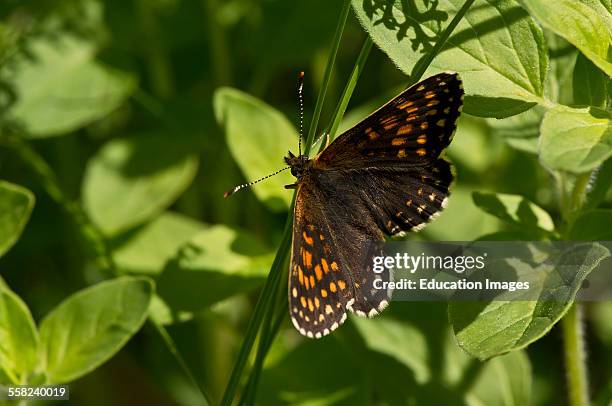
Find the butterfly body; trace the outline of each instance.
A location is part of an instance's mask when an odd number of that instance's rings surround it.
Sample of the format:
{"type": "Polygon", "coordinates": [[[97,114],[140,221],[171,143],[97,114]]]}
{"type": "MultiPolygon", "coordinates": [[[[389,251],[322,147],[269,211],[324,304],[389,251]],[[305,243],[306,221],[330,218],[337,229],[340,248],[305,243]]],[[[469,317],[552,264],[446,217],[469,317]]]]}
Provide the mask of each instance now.
{"type": "Polygon", "coordinates": [[[373,256],[383,255],[382,245],[386,236],[396,236],[411,231],[419,231],[445,207],[453,177],[450,164],[440,156],[451,141],[462,106],[463,92],[460,79],[454,73],[442,73],[429,78],[409,88],[351,129],[341,135],[314,158],[290,153],[285,159],[297,181],[287,188],[297,188],[289,282],[289,310],[293,324],[303,335],[318,338],[330,333],[345,321],[347,309],[361,316],[374,316],[387,307],[391,294],[382,286],[392,278],[389,273],[376,274],[373,270],[373,256]]]}

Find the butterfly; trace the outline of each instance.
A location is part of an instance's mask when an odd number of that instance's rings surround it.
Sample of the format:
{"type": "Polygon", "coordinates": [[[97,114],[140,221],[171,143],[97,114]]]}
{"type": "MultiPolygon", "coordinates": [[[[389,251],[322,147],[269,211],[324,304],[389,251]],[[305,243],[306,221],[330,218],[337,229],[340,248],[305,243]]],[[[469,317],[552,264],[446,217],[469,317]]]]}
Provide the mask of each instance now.
{"type": "Polygon", "coordinates": [[[350,310],[359,316],[370,317],[377,315],[388,305],[390,295],[376,280],[388,281],[391,276],[373,272],[373,256],[381,254],[385,236],[397,236],[412,231],[419,231],[446,206],[453,177],[451,166],[441,155],[452,139],[462,107],[464,93],[461,80],[456,73],[440,73],[407,89],[362,121],[342,134],[311,160],[307,155],[294,156],[290,151],[285,159],[297,181],[288,187],[297,189],[295,204],[288,292],[290,314],[293,325],[303,335],[313,338],[325,336],[342,324],[350,310]]]}

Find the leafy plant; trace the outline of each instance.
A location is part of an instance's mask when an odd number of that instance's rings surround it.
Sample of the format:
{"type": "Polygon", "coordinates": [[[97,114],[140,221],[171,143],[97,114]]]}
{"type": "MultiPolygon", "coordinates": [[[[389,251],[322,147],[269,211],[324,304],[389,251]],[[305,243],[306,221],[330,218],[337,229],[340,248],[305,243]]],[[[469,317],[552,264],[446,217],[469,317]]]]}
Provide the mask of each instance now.
{"type": "MultiPolygon", "coordinates": [[[[353,319],[332,335],[316,342],[301,338],[287,321],[286,281],[292,222],[291,176],[286,171],[225,202],[221,194],[230,187],[280,170],[287,149],[297,149],[299,117],[291,78],[305,69],[306,131],[303,149],[312,156],[322,148],[325,132],[331,140],[411,83],[443,70],[458,71],[465,85],[465,107],[448,154],[457,167],[457,180],[446,211],[416,237],[428,240],[611,240],[612,128],[610,124],[612,9],[608,1],[480,0],[366,0],[271,2],[73,0],[65,2],[7,2],[0,7],[0,167],[4,180],[0,181],[0,376],[0,384],[70,383],[82,404],[96,398],[94,385],[121,387],[122,369],[109,359],[137,367],[139,389],[180,404],[375,404],[553,404],[567,399],[573,405],[610,402],[610,325],[608,305],[573,303],[577,292],[594,269],[609,263],[609,249],[599,244],[577,245],[583,265],[560,286],[554,277],[539,282],[557,287],[563,300],[514,302],[394,303],[381,317],[371,320],[353,319]],[[566,371],[569,395],[560,393],[561,368],[566,371]],[[584,323],[595,332],[586,351],[584,323]],[[564,345],[549,337],[561,333],[564,345]]],[[[566,269],[560,255],[551,271],[566,269]]],[[[511,265],[520,270],[529,265],[515,261],[511,265]]]]}

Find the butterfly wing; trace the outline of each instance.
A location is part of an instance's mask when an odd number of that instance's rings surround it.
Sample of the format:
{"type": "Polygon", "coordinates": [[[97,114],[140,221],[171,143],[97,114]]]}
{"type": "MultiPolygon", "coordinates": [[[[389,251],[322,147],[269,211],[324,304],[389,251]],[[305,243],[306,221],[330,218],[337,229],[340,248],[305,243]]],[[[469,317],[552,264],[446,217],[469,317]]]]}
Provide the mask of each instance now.
{"type": "MultiPolygon", "coordinates": [[[[383,234],[374,222],[373,218],[357,222],[349,219],[343,202],[333,198],[334,187],[328,188],[329,182],[319,183],[317,179],[307,177],[301,181],[298,191],[295,206],[292,251],[288,289],[290,312],[293,324],[300,333],[309,337],[318,338],[328,334],[345,321],[347,309],[373,315],[372,308],[376,313],[386,306],[389,298],[386,290],[366,289],[377,278],[388,282],[388,274],[377,275],[371,271],[373,255],[383,255],[380,246],[384,239],[383,234]],[[355,309],[353,304],[362,302],[368,304],[355,309]]],[[[353,204],[361,204],[358,200],[353,204]]]]}
{"type": "Polygon", "coordinates": [[[376,166],[417,167],[429,166],[449,144],[456,127],[456,121],[460,113],[464,93],[460,79],[456,73],[442,73],[431,77],[409,88],[351,129],[342,134],[315,159],[315,165],[322,169],[335,169],[358,168],[376,166]]]}

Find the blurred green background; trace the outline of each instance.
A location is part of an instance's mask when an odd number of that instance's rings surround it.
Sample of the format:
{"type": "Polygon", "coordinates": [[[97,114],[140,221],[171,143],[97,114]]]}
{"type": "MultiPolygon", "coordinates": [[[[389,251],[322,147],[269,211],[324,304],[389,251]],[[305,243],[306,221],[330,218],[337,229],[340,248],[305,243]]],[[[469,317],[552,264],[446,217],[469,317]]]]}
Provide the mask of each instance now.
{"type": "MultiPolygon", "coordinates": [[[[216,400],[220,399],[258,295],[281,237],[291,192],[281,189],[288,177],[275,179],[225,200],[221,195],[231,187],[281,168],[286,150],[297,151],[297,73],[305,70],[305,123],[309,123],[323,76],[341,2],[319,0],[91,0],[5,0],[0,4],[1,130],[7,141],[0,144],[0,178],[31,190],[36,200],[30,219],[17,244],[0,259],[0,275],[25,302],[37,322],[70,293],[107,278],[105,248],[97,246],[76,201],[103,236],[119,273],[151,275],[157,282],[157,293],[150,310],[168,329],[196,377],[216,400]],[[244,104],[234,133],[221,128],[225,107],[234,103],[244,104]],[[260,125],[251,124],[262,111],[271,116],[260,125]],[[258,134],[248,134],[251,125],[258,128],[258,134]]],[[[445,303],[394,303],[380,320],[353,320],[325,340],[302,339],[286,319],[268,357],[257,396],[261,404],[523,404],[546,405],[566,403],[562,342],[557,328],[525,350],[482,363],[468,356],[456,345],[448,325],[445,303]]],[[[542,114],[532,111],[503,121],[463,115],[448,154],[457,167],[457,179],[447,211],[416,238],[439,240],[470,240],[501,231],[518,231],[478,208],[472,200],[472,191],[517,194],[543,207],[558,225],[560,215],[552,180],[533,153],[542,114]]],[[[70,384],[72,405],[199,404],[202,398],[182,372],[154,329],[147,323],[108,363],[70,384]]],[[[407,77],[374,45],[340,129],[357,122],[403,88],[407,77]]],[[[588,304],[586,331],[592,393],[603,406],[611,399],[612,309],[608,304],[588,304]]],[[[321,117],[323,128],[330,120],[366,34],[351,11],[321,117]]],[[[573,47],[557,38],[550,59],[573,66],[577,53],[573,47]]],[[[612,198],[609,192],[599,207],[610,210],[612,198]]]]}

